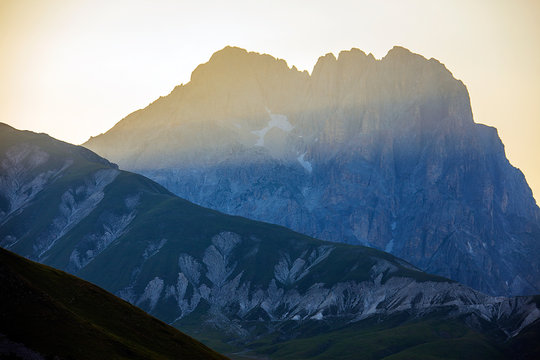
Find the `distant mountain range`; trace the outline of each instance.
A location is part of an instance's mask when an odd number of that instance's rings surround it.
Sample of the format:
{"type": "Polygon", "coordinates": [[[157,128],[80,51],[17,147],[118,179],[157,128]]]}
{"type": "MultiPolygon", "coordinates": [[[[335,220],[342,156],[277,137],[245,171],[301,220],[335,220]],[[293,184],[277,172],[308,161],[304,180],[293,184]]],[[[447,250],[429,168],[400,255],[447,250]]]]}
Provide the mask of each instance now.
{"type": "MultiPolygon", "coordinates": [[[[540,322],[539,297],[504,298],[488,296],[453,281],[424,273],[401,259],[372,248],[320,241],[278,226],[229,215],[201,207],[177,197],[158,184],[140,175],[119,170],[115,165],[84,148],[61,142],[42,134],[16,130],[0,123],[0,245],[23,256],[71,273],[96,284],[221,351],[229,354],[244,350],[278,359],[349,359],[365,353],[365,359],[378,359],[392,356],[491,359],[499,357],[533,358],[539,354],[536,344],[540,322]]],[[[59,283],[56,289],[64,300],[69,301],[70,291],[59,283]]],[[[2,300],[29,300],[23,293],[2,300]]],[[[90,298],[98,309],[102,300],[90,298]]],[[[71,303],[63,307],[73,311],[71,303]]]]}
{"type": "Polygon", "coordinates": [[[467,89],[436,59],[429,60],[396,46],[380,61],[356,49],[341,52],[337,58],[330,54],[319,59],[311,74],[288,67],[284,60],[227,46],[195,69],[189,83],[178,86],[168,95],[129,115],[106,133],[91,139],[83,145],[127,169],[140,173],[158,182],[174,193],[198,204],[232,214],[282,225],[311,236],[331,241],[365,245],[389,252],[428,272],[450,278],[492,295],[524,295],[540,293],[540,211],[522,173],[508,162],[496,129],[474,123],[467,89]]]}

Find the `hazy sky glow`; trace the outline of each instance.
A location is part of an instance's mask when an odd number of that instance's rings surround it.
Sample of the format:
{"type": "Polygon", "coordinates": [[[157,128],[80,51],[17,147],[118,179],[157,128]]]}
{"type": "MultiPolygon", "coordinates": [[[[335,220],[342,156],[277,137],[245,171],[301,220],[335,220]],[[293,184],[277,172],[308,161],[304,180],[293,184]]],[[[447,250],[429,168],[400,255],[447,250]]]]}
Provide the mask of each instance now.
{"type": "Polygon", "coordinates": [[[394,45],[401,45],[428,58],[437,58],[459,79],[463,80],[470,92],[475,121],[497,127],[512,163],[523,170],[538,199],[540,195],[540,40],[540,2],[535,0],[455,0],[293,1],[158,1],[0,0],[0,120],[17,128],[43,132],[69,142],[78,143],[107,130],[132,111],[144,107],[160,96],[168,94],[175,85],[189,81],[191,71],[199,64],[207,61],[212,53],[229,44],[283,58],[291,65],[310,71],[318,57],[327,53],[357,47],[380,58],[394,45]]]}

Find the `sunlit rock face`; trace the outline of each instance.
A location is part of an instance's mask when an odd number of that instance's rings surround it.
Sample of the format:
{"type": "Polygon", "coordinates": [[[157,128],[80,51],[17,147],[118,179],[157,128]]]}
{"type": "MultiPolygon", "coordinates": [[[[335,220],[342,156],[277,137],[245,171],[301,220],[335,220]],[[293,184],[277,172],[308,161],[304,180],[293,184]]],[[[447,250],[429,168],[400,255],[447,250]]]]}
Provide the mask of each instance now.
{"type": "Polygon", "coordinates": [[[309,235],[332,241],[366,245],[387,251],[405,259],[424,270],[451,278],[493,295],[529,294],[540,292],[540,213],[522,173],[508,162],[501,142],[494,128],[474,123],[467,89],[440,63],[395,46],[381,61],[356,49],[321,57],[310,74],[291,68],[282,60],[227,46],[195,70],[189,83],[176,87],[169,95],[126,117],[108,132],[88,141],[85,146],[117,163],[123,168],[137,171],[157,181],[173,192],[196,203],[229,213],[280,224],[309,235]]]}

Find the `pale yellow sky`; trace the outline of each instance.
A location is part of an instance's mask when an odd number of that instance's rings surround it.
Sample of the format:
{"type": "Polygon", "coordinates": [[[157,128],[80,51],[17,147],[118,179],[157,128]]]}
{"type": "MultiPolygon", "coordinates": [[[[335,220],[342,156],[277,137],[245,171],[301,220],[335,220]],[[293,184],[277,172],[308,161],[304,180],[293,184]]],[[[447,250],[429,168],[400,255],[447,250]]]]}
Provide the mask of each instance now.
{"type": "Polygon", "coordinates": [[[318,57],[327,53],[357,47],[380,58],[394,45],[401,45],[428,58],[433,57],[444,63],[456,78],[463,80],[470,92],[475,121],[497,127],[506,147],[507,154],[513,165],[521,168],[538,199],[540,195],[540,106],[540,0],[385,0],[321,1],[313,0],[207,1],[124,0],[120,1],[81,0],[0,0],[0,120],[17,128],[43,132],[69,142],[82,143],[90,136],[104,132],[129,113],[170,92],[174,86],[188,81],[192,70],[199,64],[207,61],[212,53],[229,44],[283,58],[290,64],[310,72],[318,57]]]}

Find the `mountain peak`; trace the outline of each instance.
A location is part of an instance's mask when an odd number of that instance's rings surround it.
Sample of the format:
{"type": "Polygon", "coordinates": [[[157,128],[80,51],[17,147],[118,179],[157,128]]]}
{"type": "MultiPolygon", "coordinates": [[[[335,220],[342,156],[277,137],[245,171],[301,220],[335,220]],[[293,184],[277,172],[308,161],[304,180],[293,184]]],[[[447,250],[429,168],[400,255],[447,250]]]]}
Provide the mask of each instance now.
{"type": "Polygon", "coordinates": [[[396,45],[391,49],[390,49],[384,58],[389,57],[397,57],[410,56],[412,55],[421,56],[412,52],[408,49],[404,47],[396,45]]]}
{"type": "Polygon", "coordinates": [[[419,54],[412,52],[406,48],[399,46],[394,46],[380,61],[391,64],[396,64],[400,68],[410,68],[412,65],[416,71],[425,72],[425,71],[430,72],[437,73],[448,79],[453,80],[455,79],[450,71],[446,67],[445,65],[435,58],[430,58],[429,60],[425,57],[419,54]]]}
{"type": "MultiPolygon", "coordinates": [[[[366,57],[370,57],[365,52],[357,48],[352,48],[349,50],[341,50],[338,56],[338,60],[344,58],[342,57],[353,56],[362,58],[366,57]]],[[[370,53],[371,57],[373,57],[372,53],[371,55],[370,53]]]]}
{"type": "Polygon", "coordinates": [[[312,74],[317,72],[318,71],[316,70],[328,65],[334,64],[338,61],[337,60],[336,56],[332,53],[328,53],[323,56],[320,56],[317,61],[312,72],[312,74]]]}
{"type": "Polygon", "coordinates": [[[252,76],[258,72],[277,71],[283,72],[291,70],[284,59],[278,59],[270,55],[253,52],[249,52],[242,48],[231,46],[226,47],[214,53],[211,57],[208,62],[200,65],[194,70],[191,76],[191,81],[194,82],[201,80],[205,81],[216,82],[216,79],[221,80],[226,80],[226,83],[238,80],[247,76],[252,76]]]}
{"type": "Polygon", "coordinates": [[[229,45],[224,47],[224,48],[213,53],[210,59],[210,62],[213,61],[217,60],[218,58],[227,57],[234,57],[243,56],[249,54],[247,50],[239,47],[229,45]]]}

